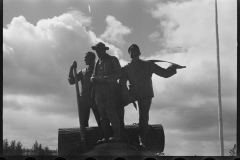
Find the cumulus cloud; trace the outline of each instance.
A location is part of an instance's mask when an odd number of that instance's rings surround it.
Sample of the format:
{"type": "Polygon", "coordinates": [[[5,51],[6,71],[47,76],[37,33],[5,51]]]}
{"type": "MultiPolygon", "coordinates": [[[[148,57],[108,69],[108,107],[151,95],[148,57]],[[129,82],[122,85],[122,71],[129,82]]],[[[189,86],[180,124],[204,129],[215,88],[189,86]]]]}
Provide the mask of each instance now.
{"type": "MultiPolygon", "coordinates": [[[[70,85],[67,79],[70,66],[75,59],[78,63],[78,69],[86,68],[83,60],[86,52],[90,51],[92,46],[101,41],[105,43],[110,49],[108,53],[119,57],[123,52],[111,43],[104,42],[102,39],[97,37],[93,31],[87,31],[86,27],[91,26],[92,20],[79,11],[70,11],[59,16],[54,17],[50,19],[43,19],[39,20],[36,26],[28,22],[24,16],[16,17],[12,19],[11,23],[7,25],[7,28],[3,28],[3,92],[4,126],[4,135],[10,139],[14,136],[8,133],[16,133],[16,130],[22,133],[30,138],[29,134],[31,134],[38,140],[36,136],[40,130],[48,130],[54,137],[50,137],[51,141],[56,138],[56,133],[58,128],[64,128],[63,124],[72,124],[78,127],[77,103],[76,98],[75,87],[70,85]],[[19,126],[28,125],[24,123],[30,120],[35,122],[39,125],[31,125],[24,130],[13,129],[14,126],[19,126]],[[58,121],[59,118],[64,120],[68,119],[65,123],[58,121]],[[13,119],[9,114],[15,115],[13,119]]],[[[44,145],[49,145],[48,138],[40,138],[44,145]]],[[[90,124],[96,125],[95,120],[91,114],[90,124]]],[[[35,141],[33,137],[32,144],[35,141]]],[[[19,140],[15,137],[14,139],[19,140]]]]}
{"type": "Polygon", "coordinates": [[[154,42],[155,41],[159,40],[160,33],[157,31],[149,35],[149,39],[154,42]]]}
{"type": "Polygon", "coordinates": [[[108,42],[116,44],[121,46],[126,43],[125,42],[123,38],[123,36],[127,35],[131,33],[131,29],[123,25],[120,21],[116,20],[116,18],[112,16],[108,15],[106,18],[107,27],[105,31],[100,37],[104,40],[108,41],[108,42]]]}
{"type": "MultiPolygon", "coordinates": [[[[17,91],[22,94],[48,94],[63,93],[70,90],[66,84],[67,83],[65,78],[68,74],[69,67],[73,60],[80,61],[79,68],[83,68],[84,66],[83,59],[84,55],[87,51],[91,50],[91,46],[102,40],[96,37],[96,35],[91,31],[86,31],[85,26],[91,24],[91,18],[83,16],[78,12],[70,12],[51,19],[44,19],[39,21],[36,26],[29,23],[23,16],[15,17],[8,26],[9,27],[3,29],[3,65],[4,69],[3,73],[4,77],[3,81],[4,85],[4,93],[11,93],[17,91]],[[38,90],[36,93],[36,87],[38,90]]],[[[107,44],[110,48],[110,54],[118,56],[121,55],[121,50],[111,44],[107,44]]]]}
{"type": "MultiPolygon", "coordinates": [[[[185,49],[171,54],[166,51],[160,51],[149,57],[142,57],[145,59],[161,59],[188,66],[187,68],[177,71],[177,74],[167,79],[157,77],[156,75],[153,75],[153,82],[155,93],[155,97],[161,98],[154,98],[151,110],[153,114],[158,114],[159,118],[153,118],[149,120],[152,122],[157,122],[168,125],[166,133],[176,137],[178,133],[174,133],[171,131],[176,130],[184,135],[179,141],[185,149],[179,152],[182,154],[189,151],[185,150],[199,141],[200,146],[204,148],[205,142],[210,141],[212,147],[218,143],[218,116],[217,77],[216,43],[215,22],[215,10],[213,1],[197,1],[193,0],[180,3],[176,2],[166,3],[159,3],[155,9],[151,13],[154,18],[159,19],[160,25],[160,29],[164,29],[164,39],[159,39],[159,43],[164,40],[164,47],[169,49],[181,46],[185,49]],[[212,130],[215,134],[207,133],[205,130],[212,130]]],[[[220,47],[222,92],[224,131],[227,131],[224,135],[228,149],[236,142],[236,89],[237,85],[236,76],[236,45],[236,12],[234,9],[235,3],[229,3],[226,8],[224,1],[219,1],[219,27],[220,47]],[[222,23],[228,18],[229,23],[222,23]]],[[[200,152],[199,154],[210,154],[214,152],[214,148],[210,152],[205,149],[204,153],[200,152]]],[[[167,67],[170,64],[157,63],[161,66],[167,67]]],[[[178,154],[177,152],[172,154],[178,154]]]]}
{"type": "MultiPolygon", "coordinates": [[[[194,52],[190,50],[187,53],[161,54],[157,56],[146,57],[146,59],[161,59],[171,61],[188,67],[177,71],[177,74],[167,79],[161,78],[155,75],[152,77],[155,95],[153,99],[150,115],[150,123],[156,124],[160,123],[168,130],[164,132],[167,136],[165,140],[169,143],[173,143],[171,135],[179,138],[179,142],[183,143],[181,152],[177,149],[173,152],[169,150],[165,152],[174,155],[188,153],[187,149],[192,147],[198,140],[201,145],[195,148],[204,147],[203,141],[212,141],[209,145],[214,146],[218,141],[218,108],[217,85],[217,68],[216,63],[212,60],[204,60],[204,57],[198,56],[201,52],[194,52]],[[175,134],[170,131],[176,130],[185,136],[181,139],[178,132],[175,134]],[[206,130],[212,130],[212,132],[206,132],[206,130]]],[[[230,148],[235,143],[236,139],[236,86],[237,82],[234,73],[228,70],[232,67],[222,63],[222,74],[222,91],[224,136],[227,148],[230,148]]],[[[212,155],[212,153],[216,153],[213,148],[211,151],[207,150],[201,152],[200,150],[195,150],[197,155],[212,155]]],[[[165,68],[170,64],[156,63],[165,68]]]]}
{"type": "Polygon", "coordinates": [[[71,14],[66,14],[59,17],[55,17],[52,19],[38,21],[38,23],[36,27],[26,21],[26,19],[22,16],[14,18],[6,30],[4,27],[3,40],[6,52],[4,52],[3,61],[3,71],[4,79],[3,77],[4,94],[12,94],[19,95],[17,94],[42,96],[54,94],[64,94],[70,91],[67,85],[66,74],[67,76],[68,68],[72,61],[84,56],[84,52],[86,52],[86,47],[91,45],[90,37],[81,23],[75,21],[71,14]]]}
{"type": "MultiPolygon", "coordinates": [[[[42,19],[35,26],[28,22],[23,16],[15,17],[7,27],[3,29],[3,90],[4,128],[4,135],[10,139],[13,135],[8,132],[16,133],[17,132],[21,135],[29,136],[28,144],[32,138],[32,144],[38,137],[35,131],[46,130],[52,134],[56,134],[57,128],[61,128],[61,122],[58,123],[56,119],[60,117],[68,122],[74,120],[78,123],[78,115],[76,114],[77,106],[75,90],[74,86],[70,86],[67,79],[69,67],[74,60],[78,61],[78,68],[84,68],[83,58],[85,54],[95,42],[94,34],[90,34],[90,32],[86,31],[85,26],[91,25],[91,18],[86,17],[79,12],[70,12],[51,19],[42,19]],[[31,125],[24,130],[12,127],[16,126],[28,126],[28,123],[24,124],[25,120],[31,122],[34,120],[39,125],[31,125]],[[55,123],[50,125],[50,121],[55,123]],[[50,129],[53,125],[54,127],[50,129]]],[[[47,145],[47,139],[41,138],[43,145],[47,145]]],[[[72,122],[68,124],[74,124],[72,122]]]]}

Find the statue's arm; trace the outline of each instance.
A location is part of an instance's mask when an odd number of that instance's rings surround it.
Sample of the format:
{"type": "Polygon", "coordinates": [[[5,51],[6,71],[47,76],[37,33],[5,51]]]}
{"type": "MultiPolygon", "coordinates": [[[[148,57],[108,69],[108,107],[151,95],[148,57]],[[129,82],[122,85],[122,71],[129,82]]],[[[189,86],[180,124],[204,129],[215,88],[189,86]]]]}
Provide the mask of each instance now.
{"type": "Polygon", "coordinates": [[[125,68],[123,66],[122,71],[122,75],[119,81],[119,85],[120,84],[122,89],[122,93],[123,95],[127,95],[128,93],[127,83],[128,79],[127,72],[125,68]]]}
{"type": "Polygon", "coordinates": [[[122,74],[122,71],[121,66],[118,59],[115,57],[111,57],[111,60],[113,64],[113,72],[112,74],[105,77],[108,83],[110,83],[116,81],[121,78],[122,74]]]}
{"type": "Polygon", "coordinates": [[[154,63],[151,62],[151,69],[152,73],[154,73],[159,76],[166,78],[168,78],[172,76],[177,73],[176,71],[176,67],[172,66],[172,65],[170,66],[166,69],[163,68],[159,66],[154,63]]]}
{"type": "MultiPolygon", "coordinates": [[[[70,85],[76,84],[75,83],[75,77],[73,73],[73,71],[74,67],[78,67],[74,64],[74,61],[70,68],[69,73],[68,80],[70,85]]],[[[78,81],[82,80],[81,79],[81,71],[82,70],[78,71],[77,76],[78,81]]]]}

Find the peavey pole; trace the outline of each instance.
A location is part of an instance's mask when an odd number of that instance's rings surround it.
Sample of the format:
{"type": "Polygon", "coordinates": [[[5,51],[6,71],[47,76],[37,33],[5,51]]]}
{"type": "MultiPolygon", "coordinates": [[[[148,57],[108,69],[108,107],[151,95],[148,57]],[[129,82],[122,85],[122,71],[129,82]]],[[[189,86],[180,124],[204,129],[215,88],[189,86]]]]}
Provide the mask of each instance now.
{"type": "Polygon", "coordinates": [[[80,128],[81,140],[83,144],[84,148],[85,151],[86,148],[86,144],[85,131],[85,127],[83,113],[81,105],[81,103],[79,89],[78,83],[77,74],[76,68],[74,68],[75,83],[76,91],[77,98],[78,108],[78,112],[79,118],[80,128]]]}

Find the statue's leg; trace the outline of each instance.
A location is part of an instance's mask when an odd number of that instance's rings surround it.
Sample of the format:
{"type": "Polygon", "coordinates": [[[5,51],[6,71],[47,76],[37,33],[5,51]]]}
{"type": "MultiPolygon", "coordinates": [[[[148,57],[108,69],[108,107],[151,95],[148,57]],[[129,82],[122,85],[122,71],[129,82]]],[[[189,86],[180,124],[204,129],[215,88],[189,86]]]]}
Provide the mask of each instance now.
{"type": "Polygon", "coordinates": [[[84,97],[83,96],[81,103],[83,110],[83,114],[85,127],[88,127],[89,125],[90,110],[90,105],[88,101],[88,99],[87,99],[84,97]]]}
{"type": "Polygon", "coordinates": [[[124,106],[122,100],[123,100],[122,97],[122,93],[121,86],[119,85],[115,88],[117,88],[116,91],[116,96],[117,106],[118,104],[117,108],[117,112],[119,119],[121,134],[121,139],[124,141],[128,141],[129,138],[128,137],[125,130],[124,116],[125,112],[124,106]]]}
{"type": "Polygon", "coordinates": [[[98,142],[101,143],[101,141],[108,141],[110,136],[110,124],[108,119],[104,100],[105,102],[104,96],[105,98],[105,91],[103,87],[96,87],[95,94],[95,98],[96,104],[98,111],[100,119],[102,133],[103,135],[103,139],[98,142]]]}
{"type": "Polygon", "coordinates": [[[108,118],[105,118],[101,119],[100,123],[101,121],[101,126],[103,134],[103,139],[102,140],[103,142],[107,142],[109,140],[110,136],[110,122],[108,118]]]}
{"type": "Polygon", "coordinates": [[[91,99],[90,104],[91,107],[95,118],[99,128],[100,127],[101,127],[100,117],[98,109],[96,105],[95,99],[91,99]]]}
{"type": "Polygon", "coordinates": [[[108,90],[108,91],[106,95],[107,96],[106,99],[106,107],[107,115],[112,125],[112,126],[114,133],[114,137],[110,139],[112,139],[114,141],[120,141],[121,139],[121,135],[120,124],[118,112],[118,105],[119,101],[118,100],[117,102],[118,98],[114,90],[112,90],[114,89],[109,87],[108,90]]]}
{"type": "Polygon", "coordinates": [[[143,145],[145,145],[147,137],[148,127],[149,116],[149,112],[152,100],[152,98],[144,98],[139,100],[138,99],[139,113],[139,136],[140,146],[142,142],[143,145]]]}
{"type": "Polygon", "coordinates": [[[120,123],[116,108],[113,106],[115,105],[111,105],[111,108],[110,106],[108,107],[112,109],[107,109],[107,114],[110,121],[111,122],[114,133],[114,139],[118,141],[121,139],[120,123]],[[114,107],[115,109],[113,109],[114,107]]]}
{"type": "Polygon", "coordinates": [[[118,106],[117,114],[118,114],[120,124],[121,134],[121,138],[123,141],[127,141],[129,139],[127,134],[126,133],[125,129],[124,116],[125,112],[124,114],[125,110],[124,112],[124,107],[122,106],[118,106]]]}

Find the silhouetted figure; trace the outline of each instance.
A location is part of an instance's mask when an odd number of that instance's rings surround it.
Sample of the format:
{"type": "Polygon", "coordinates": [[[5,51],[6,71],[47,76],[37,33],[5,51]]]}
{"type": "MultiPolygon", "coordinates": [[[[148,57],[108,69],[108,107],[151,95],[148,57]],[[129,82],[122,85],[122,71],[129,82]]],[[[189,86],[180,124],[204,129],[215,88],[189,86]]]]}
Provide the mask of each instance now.
{"type": "Polygon", "coordinates": [[[110,141],[115,141],[117,142],[121,140],[120,131],[120,123],[118,115],[118,107],[119,99],[121,91],[120,90],[120,86],[117,81],[121,76],[121,68],[120,64],[118,60],[115,56],[111,56],[105,52],[110,48],[106,47],[104,43],[100,42],[94,46],[92,46],[92,49],[95,50],[99,58],[95,65],[93,74],[91,79],[92,81],[95,85],[95,89],[93,93],[95,95],[95,99],[101,120],[101,124],[103,135],[103,139],[98,141],[98,143],[104,143],[110,141]],[[111,122],[114,133],[114,137],[110,137],[109,133],[110,129],[110,124],[111,122]]]}
{"type": "Polygon", "coordinates": [[[143,150],[147,150],[145,144],[147,136],[149,116],[149,112],[152,100],[154,96],[152,82],[152,74],[154,73],[158,75],[159,76],[166,78],[170,77],[175,74],[176,74],[176,67],[173,65],[165,69],[159,66],[152,62],[148,61],[141,60],[139,57],[141,54],[139,47],[135,44],[132,44],[128,49],[129,54],[132,59],[132,61],[122,68],[123,72],[123,74],[120,80],[120,82],[122,89],[122,93],[123,99],[129,103],[136,101],[138,102],[139,110],[139,135],[140,149],[143,150]],[[129,81],[130,86],[129,90],[126,84],[127,81],[129,81]]]}
{"type": "MultiPolygon", "coordinates": [[[[100,119],[99,115],[95,102],[94,98],[91,97],[91,92],[93,88],[93,85],[90,79],[92,75],[95,63],[95,54],[92,52],[87,52],[84,59],[85,63],[87,66],[86,68],[78,71],[77,76],[78,81],[81,81],[81,91],[80,96],[81,102],[81,106],[83,109],[84,123],[85,125],[83,126],[87,127],[89,126],[88,121],[89,123],[90,109],[91,108],[92,108],[95,118],[99,127],[100,127],[100,119]]],[[[71,85],[75,84],[75,78],[73,73],[73,69],[76,68],[77,68],[77,63],[75,60],[70,67],[69,76],[68,80],[71,85]]]]}

